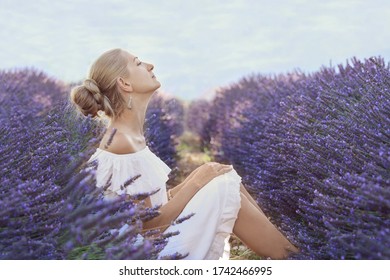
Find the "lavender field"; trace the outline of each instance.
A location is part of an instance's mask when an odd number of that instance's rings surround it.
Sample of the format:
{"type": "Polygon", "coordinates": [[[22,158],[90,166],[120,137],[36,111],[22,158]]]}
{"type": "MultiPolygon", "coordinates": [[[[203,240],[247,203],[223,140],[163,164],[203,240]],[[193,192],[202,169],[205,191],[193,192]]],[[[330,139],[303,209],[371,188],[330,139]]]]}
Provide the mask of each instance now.
{"type": "MultiPolygon", "coordinates": [[[[147,112],[146,135],[148,143],[152,150],[174,170],[178,160],[179,137],[186,127],[199,136],[204,149],[211,153],[213,160],[233,164],[249,190],[270,218],[301,250],[294,259],[390,259],[390,66],[381,58],[371,58],[363,61],[353,59],[345,65],[332,68],[325,67],[311,74],[297,72],[275,76],[252,75],[220,90],[212,101],[200,100],[191,101],[187,109],[180,100],[159,93],[154,96],[147,112]]],[[[141,222],[157,215],[157,209],[150,209],[121,197],[110,203],[103,200],[98,189],[94,187],[94,167],[86,164],[104,130],[103,125],[86,118],[81,118],[68,103],[68,96],[71,86],[49,77],[45,73],[32,69],[0,71],[0,259],[155,259],[169,237],[148,232],[145,236],[155,236],[136,243],[136,237],[141,231],[141,222]],[[119,230],[125,223],[131,225],[119,234],[119,230]]],[[[180,254],[167,257],[175,260],[180,254]]],[[[135,200],[149,195],[140,194],[135,200]]],[[[128,179],[130,184],[138,177],[128,179]]]]}
{"type": "MultiPolygon", "coordinates": [[[[31,69],[0,72],[0,158],[1,179],[0,184],[0,259],[153,259],[164,246],[167,236],[162,236],[135,244],[135,236],[141,231],[141,221],[149,219],[157,215],[157,209],[148,209],[134,204],[133,200],[126,201],[125,197],[118,197],[117,201],[109,203],[101,199],[101,193],[94,186],[94,169],[85,164],[94,151],[104,127],[93,120],[79,117],[68,103],[68,97],[71,86],[49,78],[44,73],[31,69]],[[130,225],[122,235],[118,235],[118,229],[125,223],[130,225]]],[[[179,101],[157,94],[152,100],[147,115],[147,125],[146,129],[149,147],[171,167],[175,168],[177,138],[182,132],[183,126],[181,122],[183,111],[183,107],[179,101]]],[[[139,199],[148,194],[140,194],[139,199]]]]}
{"type": "Polygon", "coordinates": [[[193,114],[188,119],[188,126],[198,133],[205,147],[210,150],[216,160],[233,164],[252,194],[265,211],[280,228],[300,249],[301,253],[294,257],[300,259],[390,259],[390,75],[389,66],[382,58],[373,58],[363,61],[353,59],[346,65],[333,68],[325,67],[312,74],[296,72],[272,77],[260,75],[245,77],[235,84],[220,90],[211,103],[195,102],[190,109],[193,114]]]}

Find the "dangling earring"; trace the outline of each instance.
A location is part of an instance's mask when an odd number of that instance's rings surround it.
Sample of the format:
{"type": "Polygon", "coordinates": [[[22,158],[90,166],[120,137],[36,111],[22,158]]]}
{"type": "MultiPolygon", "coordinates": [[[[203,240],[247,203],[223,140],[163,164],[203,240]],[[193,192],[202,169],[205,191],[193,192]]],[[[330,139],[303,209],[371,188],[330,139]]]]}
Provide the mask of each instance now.
{"type": "Polygon", "coordinates": [[[127,107],[130,111],[132,108],[132,96],[130,96],[127,104],[127,107]]]}

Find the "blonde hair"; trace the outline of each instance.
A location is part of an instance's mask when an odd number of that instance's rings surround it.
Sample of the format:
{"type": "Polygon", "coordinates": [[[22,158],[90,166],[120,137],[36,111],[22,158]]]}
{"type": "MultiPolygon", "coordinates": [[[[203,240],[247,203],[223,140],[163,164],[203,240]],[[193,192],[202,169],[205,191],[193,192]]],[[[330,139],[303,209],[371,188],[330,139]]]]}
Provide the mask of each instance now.
{"type": "Polygon", "coordinates": [[[70,95],[72,101],[84,116],[99,117],[98,112],[101,111],[107,116],[111,118],[116,118],[122,113],[125,107],[125,102],[119,91],[117,90],[116,81],[117,78],[127,75],[127,66],[130,60],[126,54],[126,52],[121,49],[112,49],[102,54],[92,65],[87,79],[85,79],[82,85],[77,86],[72,89],[70,95]]]}

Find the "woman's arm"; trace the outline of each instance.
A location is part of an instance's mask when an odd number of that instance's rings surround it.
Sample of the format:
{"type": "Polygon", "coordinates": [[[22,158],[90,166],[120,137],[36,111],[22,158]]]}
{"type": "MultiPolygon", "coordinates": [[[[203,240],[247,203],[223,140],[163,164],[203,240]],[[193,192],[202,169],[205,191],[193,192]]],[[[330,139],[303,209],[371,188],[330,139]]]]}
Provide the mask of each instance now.
{"type": "MultiPolygon", "coordinates": [[[[218,165],[222,165],[222,164],[214,162],[208,162],[198,167],[194,170],[185,178],[183,182],[176,186],[168,190],[169,198],[170,199],[176,195],[188,182],[189,181],[194,178],[203,167],[205,165],[213,165],[217,166],[218,165]]],[[[226,166],[225,164],[224,166],[226,166]]]]}
{"type": "Polygon", "coordinates": [[[194,170],[184,179],[185,180],[176,186],[169,189],[168,190],[168,198],[169,200],[173,197],[193,178],[197,173],[199,169],[200,168],[198,168],[194,170]]]}
{"type": "Polygon", "coordinates": [[[215,177],[231,171],[232,167],[229,165],[224,165],[217,163],[206,163],[193,172],[191,174],[184,182],[174,188],[175,192],[171,200],[170,200],[159,209],[160,215],[144,223],[143,226],[144,230],[156,229],[160,229],[161,232],[165,231],[171,224],[181,213],[187,204],[197,192],[215,177]]]}

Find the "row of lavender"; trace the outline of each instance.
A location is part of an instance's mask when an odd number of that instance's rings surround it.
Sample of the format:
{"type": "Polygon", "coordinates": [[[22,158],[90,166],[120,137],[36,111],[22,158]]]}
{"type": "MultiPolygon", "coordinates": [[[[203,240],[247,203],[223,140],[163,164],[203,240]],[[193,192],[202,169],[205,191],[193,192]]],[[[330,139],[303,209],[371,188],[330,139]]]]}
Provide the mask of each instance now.
{"type": "MultiPolygon", "coordinates": [[[[50,78],[43,73],[30,69],[0,72],[0,226],[0,259],[58,259],[81,258],[116,259],[153,259],[166,242],[166,235],[134,244],[135,238],[140,230],[141,222],[157,215],[157,209],[145,209],[122,197],[109,203],[101,199],[99,189],[94,187],[94,168],[86,168],[86,162],[93,150],[103,130],[102,126],[90,119],[80,118],[67,102],[70,86],[50,78]],[[125,223],[131,225],[123,235],[119,235],[117,230],[125,223]]],[[[150,109],[147,113],[147,129],[151,148],[173,168],[176,163],[175,140],[182,131],[181,123],[175,121],[182,113],[182,105],[173,99],[158,95],[152,99],[150,109]]]]}
{"type": "Polygon", "coordinates": [[[197,101],[190,106],[189,126],[198,132],[217,160],[232,163],[242,176],[243,180],[264,210],[301,251],[296,257],[302,259],[390,259],[390,68],[380,57],[363,61],[353,59],[344,66],[324,68],[315,73],[308,75],[299,72],[271,77],[259,75],[248,77],[218,92],[212,103],[197,101]]]}

